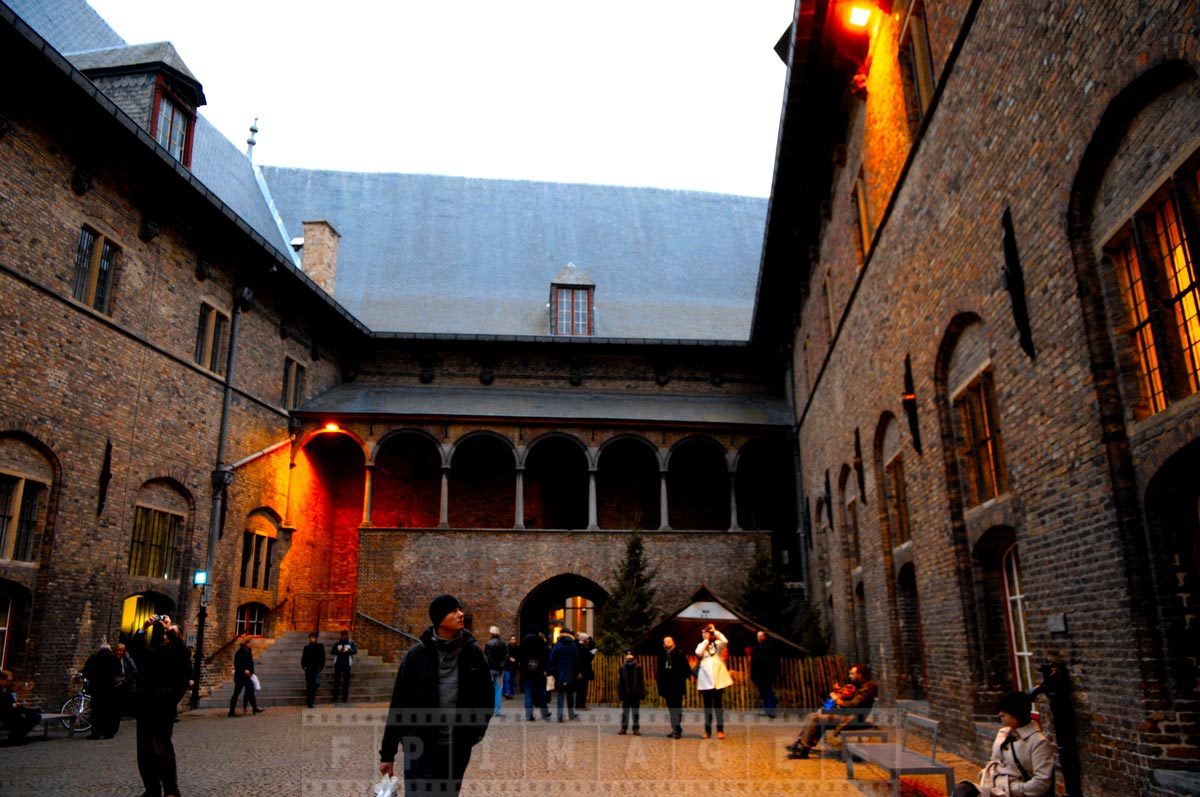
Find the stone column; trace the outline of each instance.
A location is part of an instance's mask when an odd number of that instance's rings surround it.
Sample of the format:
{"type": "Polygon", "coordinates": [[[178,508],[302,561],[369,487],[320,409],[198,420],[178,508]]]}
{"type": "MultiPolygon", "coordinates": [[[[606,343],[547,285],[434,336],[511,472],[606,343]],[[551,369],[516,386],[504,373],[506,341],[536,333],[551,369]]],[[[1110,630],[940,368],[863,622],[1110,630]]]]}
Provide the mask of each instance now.
{"type": "Polygon", "coordinates": [[[729,531],[741,531],[738,521],[738,512],[736,496],[736,472],[730,472],[730,506],[731,518],[729,531]]]}
{"type": "Polygon", "coordinates": [[[514,530],[523,530],[526,528],[524,522],[524,499],[523,476],[523,467],[518,467],[515,472],[516,476],[515,495],[515,517],[514,530]]]}
{"type": "Polygon", "coordinates": [[[598,530],[597,496],[596,493],[596,472],[594,468],[589,468],[588,496],[588,530],[598,530]]]}
{"type": "Polygon", "coordinates": [[[444,465],[442,469],[440,499],[439,520],[438,529],[445,529],[449,528],[448,519],[448,497],[449,487],[448,483],[449,465],[444,465]]]}
{"type": "Polygon", "coordinates": [[[365,464],[364,504],[362,526],[372,526],[373,486],[373,478],[374,464],[365,464]]]}
{"type": "Polygon", "coordinates": [[[670,531],[668,512],[668,501],[667,470],[660,470],[660,531],[670,531]]]}

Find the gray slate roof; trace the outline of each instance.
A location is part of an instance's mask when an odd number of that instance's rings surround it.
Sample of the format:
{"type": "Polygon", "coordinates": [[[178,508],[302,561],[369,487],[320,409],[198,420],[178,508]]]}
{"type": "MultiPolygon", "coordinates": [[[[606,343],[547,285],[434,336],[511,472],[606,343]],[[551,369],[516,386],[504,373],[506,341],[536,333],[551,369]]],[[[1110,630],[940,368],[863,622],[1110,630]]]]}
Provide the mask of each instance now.
{"type": "Polygon", "coordinates": [[[69,59],[76,68],[82,71],[119,67],[162,63],[174,69],[194,81],[199,82],[186,65],[170,41],[146,44],[124,45],[109,48],[89,50],[73,53],[69,59]]]}
{"type": "Polygon", "coordinates": [[[766,199],[684,191],[403,174],[354,173],[262,166],[261,170],[290,236],[301,236],[303,220],[328,220],[340,233],[335,299],[374,331],[501,335],[549,335],[548,301],[551,281],[572,261],[595,283],[595,337],[713,340],[748,340],[766,213],[766,199]]]}
{"type": "Polygon", "coordinates": [[[450,418],[519,418],[581,421],[621,421],[785,427],[791,425],[791,416],[783,398],[738,395],[724,396],[705,396],[658,393],[637,394],[596,392],[585,388],[570,391],[424,385],[386,385],[355,382],[341,385],[305,403],[299,413],[340,417],[360,415],[450,418]]]}
{"type": "Polygon", "coordinates": [[[97,12],[81,0],[3,0],[7,5],[43,38],[62,54],[122,46],[127,43],[100,16],[97,12]]]}

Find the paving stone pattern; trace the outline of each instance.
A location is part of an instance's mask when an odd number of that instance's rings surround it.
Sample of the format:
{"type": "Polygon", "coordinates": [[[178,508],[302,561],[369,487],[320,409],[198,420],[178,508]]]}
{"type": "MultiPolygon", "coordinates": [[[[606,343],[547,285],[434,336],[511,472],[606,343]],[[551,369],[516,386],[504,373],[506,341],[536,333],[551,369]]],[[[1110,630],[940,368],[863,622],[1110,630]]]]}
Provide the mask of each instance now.
{"type": "MultiPolygon", "coordinates": [[[[788,760],[784,748],[798,733],[799,717],[774,720],[734,713],[727,715],[726,740],[700,740],[701,718],[697,712],[685,712],[683,740],[668,740],[665,710],[643,711],[642,736],[618,736],[619,711],[597,707],[575,722],[525,722],[519,710],[495,719],[484,741],[475,751],[462,794],[466,797],[501,795],[610,795],[659,797],[663,792],[720,795],[870,795],[891,793],[879,772],[856,766],[859,781],[846,782],[844,763],[833,753],[803,761],[788,760]]],[[[361,707],[273,708],[260,715],[229,719],[219,711],[197,711],[183,716],[174,733],[183,793],[187,797],[344,797],[364,795],[378,778],[375,764],[386,708],[377,705],[361,707]]],[[[128,719],[114,740],[91,741],[54,729],[50,738],[0,750],[0,794],[4,797],[40,797],[65,794],[135,797],[143,792],[136,768],[134,722],[128,719]]],[[[948,755],[960,777],[970,777],[978,766],[948,755]]],[[[944,787],[933,782],[919,793],[940,794],[944,787]]]]}

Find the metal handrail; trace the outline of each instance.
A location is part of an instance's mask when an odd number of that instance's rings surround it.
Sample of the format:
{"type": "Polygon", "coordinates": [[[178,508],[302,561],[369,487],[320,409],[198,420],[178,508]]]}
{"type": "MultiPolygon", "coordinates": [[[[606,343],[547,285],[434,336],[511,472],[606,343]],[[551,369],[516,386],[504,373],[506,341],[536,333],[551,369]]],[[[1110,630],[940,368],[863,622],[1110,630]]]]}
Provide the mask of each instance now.
{"type": "Polygon", "coordinates": [[[380,626],[397,634],[415,643],[420,642],[420,638],[409,633],[359,611],[356,615],[370,622],[380,626]]]}

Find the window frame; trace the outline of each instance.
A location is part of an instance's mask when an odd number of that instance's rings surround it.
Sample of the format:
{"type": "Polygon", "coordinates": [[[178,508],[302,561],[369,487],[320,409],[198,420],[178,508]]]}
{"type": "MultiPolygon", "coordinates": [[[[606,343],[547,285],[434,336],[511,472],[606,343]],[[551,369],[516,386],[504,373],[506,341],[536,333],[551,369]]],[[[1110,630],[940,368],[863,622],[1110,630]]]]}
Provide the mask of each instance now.
{"type": "Polygon", "coordinates": [[[593,288],[585,286],[553,285],[553,291],[551,329],[553,335],[568,337],[587,337],[593,335],[594,327],[593,288]],[[564,309],[568,317],[564,320],[564,309]]]}
{"type": "Polygon", "coordinates": [[[289,356],[285,356],[281,401],[281,406],[286,410],[293,410],[302,404],[304,394],[307,368],[297,360],[289,356]]]}
{"type": "Polygon", "coordinates": [[[111,309],[113,280],[121,248],[111,238],[90,225],[83,225],[77,241],[72,286],[72,295],[75,300],[101,313],[109,314],[111,309]]]}
{"type": "Polygon", "coordinates": [[[1021,584],[1019,558],[1016,544],[1012,544],[1001,557],[1002,579],[1009,654],[1014,681],[1014,689],[1028,692],[1037,682],[1035,677],[1034,656],[1030,640],[1025,603],[1025,598],[1021,584]]]}
{"type": "Polygon", "coordinates": [[[246,636],[263,637],[265,633],[269,611],[266,607],[258,603],[251,602],[239,606],[236,613],[235,622],[235,635],[239,637],[246,636]],[[251,613],[255,614],[253,619],[251,613]]]}
{"type": "Polygon", "coordinates": [[[897,453],[884,464],[884,498],[887,523],[893,536],[890,542],[893,549],[900,547],[911,540],[911,528],[907,497],[907,490],[904,476],[903,459],[902,453],[897,453]]]}
{"type": "Polygon", "coordinates": [[[49,484],[11,471],[0,471],[0,489],[10,480],[11,487],[6,498],[0,496],[0,561],[35,561],[33,542],[42,523],[44,506],[43,499],[48,494],[49,484]],[[30,484],[37,488],[31,491],[30,484]]]}
{"type": "Polygon", "coordinates": [[[910,112],[910,122],[914,132],[923,124],[928,115],[936,87],[936,79],[933,66],[933,55],[923,0],[913,0],[902,28],[897,52],[904,84],[905,96],[910,112]]]}
{"type": "Polygon", "coordinates": [[[968,508],[973,508],[1008,492],[1008,477],[1005,464],[993,375],[990,366],[985,368],[955,393],[952,402],[955,424],[958,459],[963,472],[963,483],[966,488],[965,503],[968,508]]]}
{"type": "Polygon", "coordinates": [[[195,125],[195,111],[175,93],[170,90],[164,78],[160,75],[156,82],[155,91],[150,120],[151,124],[150,134],[158,144],[168,151],[170,155],[185,166],[190,167],[192,154],[193,133],[195,125]],[[162,129],[164,102],[175,113],[169,114],[170,128],[164,135],[162,129]],[[184,123],[181,136],[173,136],[180,120],[184,123]],[[178,151],[174,148],[178,142],[178,151]]]}
{"type": "Polygon", "coordinates": [[[1114,333],[1127,338],[1135,368],[1140,399],[1134,415],[1139,419],[1160,413],[1174,403],[1200,392],[1200,152],[1169,176],[1149,198],[1102,248],[1105,259],[1111,264],[1119,289],[1124,315],[1123,321],[1114,325],[1114,333]]]}
{"type": "Polygon", "coordinates": [[[274,560],[275,538],[271,536],[246,529],[243,534],[243,540],[239,586],[247,589],[270,590],[272,578],[274,574],[274,560]]]}
{"type": "Polygon", "coordinates": [[[226,334],[230,324],[229,315],[208,302],[201,302],[194,357],[194,362],[212,372],[221,376],[225,374],[228,352],[226,334]]]}
{"type": "Polygon", "coordinates": [[[135,505],[128,571],[130,576],[171,580],[178,577],[179,547],[185,520],[184,516],[170,510],[139,503],[135,505]]]}

